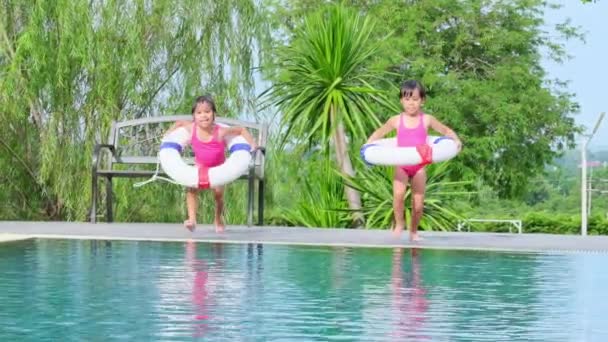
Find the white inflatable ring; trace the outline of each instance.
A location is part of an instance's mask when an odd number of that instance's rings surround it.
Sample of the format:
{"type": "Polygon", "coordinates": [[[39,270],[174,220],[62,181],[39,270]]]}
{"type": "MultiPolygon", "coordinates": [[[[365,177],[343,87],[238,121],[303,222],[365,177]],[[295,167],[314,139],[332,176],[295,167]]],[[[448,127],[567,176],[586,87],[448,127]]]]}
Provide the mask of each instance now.
{"type": "Polygon", "coordinates": [[[166,135],[162,140],[159,155],[160,164],[164,172],[177,183],[187,187],[203,189],[225,185],[237,179],[247,172],[252,158],[251,153],[251,147],[242,136],[225,137],[230,154],[223,164],[213,167],[207,168],[190,165],[185,162],[181,155],[182,150],[186,144],[190,143],[191,135],[186,128],[181,127],[166,135]]]}
{"type": "Polygon", "coordinates": [[[431,155],[426,162],[417,147],[397,147],[396,138],[381,139],[365,145],[361,149],[361,156],[366,163],[373,165],[390,165],[403,166],[425,164],[430,162],[433,163],[446,161],[456,156],[459,152],[458,148],[453,139],[443,136],[428,136],[427,143],[431,151],[431,155]]]}

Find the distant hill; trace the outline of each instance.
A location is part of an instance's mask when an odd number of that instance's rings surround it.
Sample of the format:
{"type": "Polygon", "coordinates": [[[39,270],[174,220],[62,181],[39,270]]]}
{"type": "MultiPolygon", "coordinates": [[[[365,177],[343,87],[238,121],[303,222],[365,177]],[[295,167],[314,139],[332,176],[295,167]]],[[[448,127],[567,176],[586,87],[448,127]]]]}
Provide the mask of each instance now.
{"type": "Polygon", "coordinates": [[[608,151],[608,145],[604,144],[599,145],[595,145],[591,144],[593,145],[589,146],[589,151],[593,153],[598,152],[604,151],[608,151]]]}
{"type": "MultiPolygon", "coordinates": [[[[580,162],[580,158],[581,158],[579,149],[575,149],[566,151],[562,157],[556,159],[555,162],[556,165],[565,169],[568,171],[575,171],[579,169],[580,162]]],[[[608,147],[604,148],[590,149],[587,155],[588,162],[596,161],[603,162],[608,162],[608,147]]]]}
{"type": "Polygon", "coordinates": [[[590,152],[590,154],[593,158],[593,160],[595,160],[603,162],[608,162],[608,147],[607,149],[599,150],[590,152]]]}

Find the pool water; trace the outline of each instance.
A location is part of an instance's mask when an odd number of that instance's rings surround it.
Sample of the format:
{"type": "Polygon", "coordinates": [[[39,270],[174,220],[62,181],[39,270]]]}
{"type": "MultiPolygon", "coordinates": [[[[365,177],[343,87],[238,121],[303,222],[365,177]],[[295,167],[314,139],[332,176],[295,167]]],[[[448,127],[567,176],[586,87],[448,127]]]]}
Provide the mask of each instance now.
{"type": "Polygon", "coordinates": [[[248,244],[225,244],[156,242],[54,240],[29,240],[0,244],[0,341],[91,341],[102,340],[149,341],[153,340],[262,341],[608,341],[608,254],[536,254],[407,249],[313,247],[248,244]]]}

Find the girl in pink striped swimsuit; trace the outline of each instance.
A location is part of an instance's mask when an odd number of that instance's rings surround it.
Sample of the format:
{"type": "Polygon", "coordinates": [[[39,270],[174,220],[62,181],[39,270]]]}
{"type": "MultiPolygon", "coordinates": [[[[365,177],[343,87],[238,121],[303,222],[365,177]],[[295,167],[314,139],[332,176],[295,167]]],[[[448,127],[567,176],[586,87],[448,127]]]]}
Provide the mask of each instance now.
{"type": "Polygon", "coordinates": [[[427,144],[427,132],[429,127],[442,134],[455,140],[460,149],[461,144],[460,140],[453,130],[443,124],[433,116],[425,114],[421,111],[421,107],[425,100],[426,94],[424,87],[419,81],[411,80],[403,83],[400,90],[400,101],[404,110],[403,112],[390,118],[387,122],[370,136],[367,143],[380,139],[393,130],[397,130],[397,145],[404,147],[416,147],[421,155],[424,163],[417,165],[396,167],[393,182],[393,204],[395,225],[393,231],[396,236],[400,236],[405,226],[404,209],[404,199],[408,182],[412,185],[412,216],[409,236],[411,241],[420,241],[417,231],[418,225],[422,216],[424,204],[424,196],[426,185],[426,173],[424,168],[426,164],[430,163],[430,148],[427,144]]]}
{"type": "MultiPolygon", "coordinates": [[[[252,137],[245,127],[221,127],[215,124],[216,107],[212,98],[208,96],[201,96],[196,99],[192,109],[193,121],[181,121],[176,123],[172,129],[180,127],[184,127],[191,132],[191,145],[194,155],[196,165],[200,168],[211,168],[222,164],[225,160],[225,154],[226,144],[223,137],[230,135],[242,135],[251,146],[253,151],[256,149],[256,145],[252,137]]],[[[184,222],[185,227],[192,231],[194,230],[196,224],[197,196],[199,189],[189,188],[186,195],[186,201],[188,213],[188,218],[184,222]]],[[[214,221],[216,232],[224,232],[224,224],[222,219],[223,205],[223,195],[224,191],[223,187],[212,188],[216,205],[215,208],[215,219],[214,221]]]]}

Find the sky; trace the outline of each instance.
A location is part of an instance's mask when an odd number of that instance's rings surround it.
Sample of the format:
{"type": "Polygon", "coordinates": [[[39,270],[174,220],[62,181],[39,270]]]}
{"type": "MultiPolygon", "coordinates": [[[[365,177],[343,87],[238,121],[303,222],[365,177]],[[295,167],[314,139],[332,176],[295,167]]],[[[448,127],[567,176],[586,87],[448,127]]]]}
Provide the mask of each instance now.
{"type": "MultiPolygon", "coordinates": [[[[576,122],[586,127],[588,133],[590,133],[601,112],[608,112],[608,0],[599,0],[594,3],[583,4],[580,0],[553,0],[553,2],[563,5],[560,9],[554,10],[548,9],[545,13],[545,23],[550,25],[562,22],[567,18],[571,18],[571,24],[579,27],[585,35],[585,42],[574,40],[566,42],[566,49],[572,58],[560,64],[555,63],[546,58],[542,61],[550,79],[557,78],[563,81],[571,81],[567,89],[575,94],[575,101],[579,103],[581,109],[579,113],[575,115],[576,122]]],[[[606,117],[599,128],[589,145],[591,149],[608,148],[608,117],[606,117]]]]}

